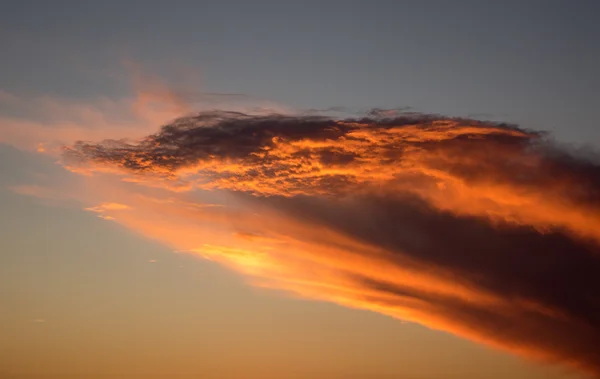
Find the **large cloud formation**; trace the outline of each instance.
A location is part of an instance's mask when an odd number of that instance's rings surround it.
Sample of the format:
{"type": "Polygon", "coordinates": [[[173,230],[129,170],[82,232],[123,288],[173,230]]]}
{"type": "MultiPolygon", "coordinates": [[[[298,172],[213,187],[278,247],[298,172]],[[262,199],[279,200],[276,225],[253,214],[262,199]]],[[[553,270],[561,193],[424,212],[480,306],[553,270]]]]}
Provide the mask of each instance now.
{"type": "Polygon", "coordinates": [[[600,166],[590,154],[586,156],[558,148],[545,134],[524,130],[512,125],[430,115],[375,111],[362,118],[342,119],[320,116],[249,115],[235,112],[214,111],[181,118],[141,141],[109,140],[98,143],[79,142],[64,149],[64,164],[75,171],[113,172],[133,181],[176,190],[208,190],[232,193],[256,212],[270,215],[259,222],[247,222],[236,235],[237,246],[204,244],[195,251],[209,258],[219,260],[259,279],[257,284],[284,289],[306,297],[369,309],[450,332],[531,357],[573,365],[600,376],[600,166]]]}

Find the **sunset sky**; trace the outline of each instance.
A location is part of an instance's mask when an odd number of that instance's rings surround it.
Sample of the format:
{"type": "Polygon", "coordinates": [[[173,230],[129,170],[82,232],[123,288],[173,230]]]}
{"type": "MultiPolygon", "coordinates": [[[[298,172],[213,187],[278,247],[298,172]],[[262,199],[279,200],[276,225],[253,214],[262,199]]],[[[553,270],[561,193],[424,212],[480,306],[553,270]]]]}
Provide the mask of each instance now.
{"type": "Polygon", "coordinates": [[[600,2],[592,0],[453,1],[57,1],[3,1],[0,14],[0,379],[240,378],[257,379],[505,379],[582,379],[600,377],[600,131],[598,127],[600,47],[600,2]]]}

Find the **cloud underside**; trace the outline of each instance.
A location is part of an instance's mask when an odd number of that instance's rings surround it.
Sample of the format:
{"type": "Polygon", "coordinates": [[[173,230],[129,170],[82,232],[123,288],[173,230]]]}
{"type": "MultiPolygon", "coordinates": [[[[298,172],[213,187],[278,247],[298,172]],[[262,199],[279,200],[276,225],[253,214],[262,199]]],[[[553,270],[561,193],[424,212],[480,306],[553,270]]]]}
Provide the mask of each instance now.
{"type": "MultiPolygon", "coordinates": [[[[109,139],[98,143],[81,141],[64,149],[63,164],[76,172],[117,174],[127,181],[178,191],[208,190],[232,194],[247,206],[248,214],[262,214],[260,221],[241,223],[230,243],[200,245],[192,249],[200,255],[222,262],[251,276],[257,285],[283,289],[304,296],[372,310],[453,333],[531,357],[570,364],[600,375],[600,167],[590,154],[576,154],[557,147],[544,135],[511,125],[428,115],[378,112],[367,117],[341,120],[318,116],[254,116],[241,113],[213,111],[178,119],[137,143],[109,139]]],[[[223,212],[219,210],[198,207],[197,212],[223,212]]]]}

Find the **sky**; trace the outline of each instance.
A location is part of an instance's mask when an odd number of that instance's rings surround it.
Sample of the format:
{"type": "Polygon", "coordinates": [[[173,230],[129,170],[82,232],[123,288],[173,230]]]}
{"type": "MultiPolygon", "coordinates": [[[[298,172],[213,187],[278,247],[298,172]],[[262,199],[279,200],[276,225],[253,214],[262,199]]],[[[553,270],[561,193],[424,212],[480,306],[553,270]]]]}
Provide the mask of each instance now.
{"type": "Polygon", "coordinates": [[[0,15],[0,300],[0,378],[291,378],[421,379],[484,378],[584,379],[600,375],[598,294],[600,209],[599,131],[597,125],[600,55],[597,1],[436,1],[236,1],[125,1],[4,1],[0,15]]]}

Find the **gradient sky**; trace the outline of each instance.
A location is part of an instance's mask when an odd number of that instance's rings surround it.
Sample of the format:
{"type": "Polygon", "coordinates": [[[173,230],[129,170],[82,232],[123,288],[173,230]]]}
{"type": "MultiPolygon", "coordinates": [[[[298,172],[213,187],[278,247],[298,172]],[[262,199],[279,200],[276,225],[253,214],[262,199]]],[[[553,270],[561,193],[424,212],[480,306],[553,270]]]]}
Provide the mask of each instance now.
{"type": "MultiPolygon", "coordinates": [[[[430,379],[465,378],[583,378],[579,374],[534,363],[450,335],[366,311],[299,299],[247,285],[245,278],[217,264],[180,252],[89,212],[61,186],[75,176],[36,151],[34,143],[14,130],[30,124],[9,124],[16,119],[47,126],[51,136],[63,120],[76,119],[82,127],[103,128],[118,116],[111,113],[99,118],[97,112],[123,111],[120,105],[135,96],[132,86],[132,65],[176,87],[204,93],[243,94],[246,100],[264,106],[304,109],[338,106],[391,108],[408,106],[417,111],[517,122],[526,128],[551,131],[559,141],[600,146],[597,112],[600,84],[600,27],[596,19],[600,9],[598,1],[437,1],[252,2],[64,1],[4,1],[0,9],[0,205],[0,378],[264,378],[383,378],[430,379]]],[[[149,131],[160,125],[148,124],[149,131]]]]}

